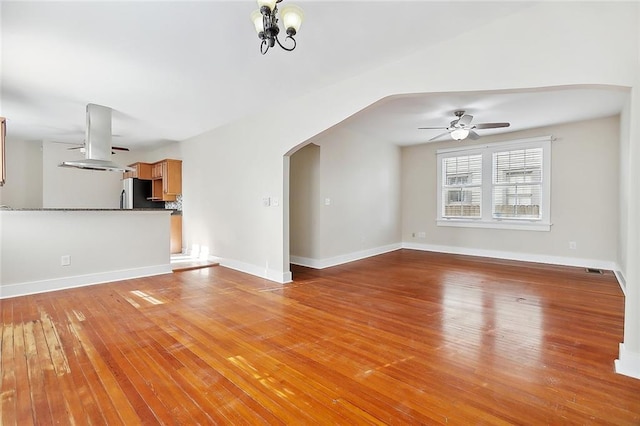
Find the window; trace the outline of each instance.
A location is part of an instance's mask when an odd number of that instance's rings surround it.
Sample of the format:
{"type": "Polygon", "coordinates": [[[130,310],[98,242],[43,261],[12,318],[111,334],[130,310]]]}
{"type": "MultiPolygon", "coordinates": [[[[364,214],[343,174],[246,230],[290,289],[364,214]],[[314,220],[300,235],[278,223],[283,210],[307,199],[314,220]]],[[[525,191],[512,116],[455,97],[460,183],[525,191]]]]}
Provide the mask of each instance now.
{"type": "Polygon", "coordinates": [[[482,176],[482,159],[481,155],[471,155],[446,158],[443,160],[444,178],[445,183],[442,190],[444,211],[442,216],[449,217],[480,217],[481,192],[482,176]]]}
{"type": "Polygon", "coordinates": [[[531,148],[498,152],[493,154],[493,197],[492,206],[494,218],[529,219],[541,220],[542,170],[543,148],[531,148]]]}
{"type": "Polygon", "coordinates": [[[543,230],[550,230],[550,137],[545,137],[479,146],[439,150],[437,154],[438,168],[438,226],[456,226],[543,230]]]}

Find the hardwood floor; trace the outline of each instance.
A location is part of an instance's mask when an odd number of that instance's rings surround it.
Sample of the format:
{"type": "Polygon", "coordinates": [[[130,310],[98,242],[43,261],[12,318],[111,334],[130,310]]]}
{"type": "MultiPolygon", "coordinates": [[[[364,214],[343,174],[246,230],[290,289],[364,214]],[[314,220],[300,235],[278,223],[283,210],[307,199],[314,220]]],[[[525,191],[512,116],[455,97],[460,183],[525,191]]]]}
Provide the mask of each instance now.
{"type": "Polygon", "coordinates": [[[640,424],[640,381],[613,373],[613,362],[623,335],[623,295],[611,273],[591,274],[579,269],[402,250],[321,271],[295,267],[293,284],[280,285],[220,267],[2,300],[1,407],[2,425],[54,424],[448,424],[640,424]]]}

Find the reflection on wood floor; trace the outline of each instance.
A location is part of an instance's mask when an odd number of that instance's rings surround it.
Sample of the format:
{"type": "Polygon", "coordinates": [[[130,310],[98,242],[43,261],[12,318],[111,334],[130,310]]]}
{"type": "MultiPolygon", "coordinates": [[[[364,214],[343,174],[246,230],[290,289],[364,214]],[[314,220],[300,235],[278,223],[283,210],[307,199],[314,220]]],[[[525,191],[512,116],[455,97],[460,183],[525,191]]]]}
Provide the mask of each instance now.
{"type": "Polygon", "coordinates": [[[583,269],[520,263],[404,250],[398,251],[320,271],[294,267],[294,283],[281,285],[221,267],[210,268],[37,295],[2,300],[1,407],[2,425],[55,424],[390,424],[640,424],[640,381],[613,373],[613,361],[623,337],[623,296],[612,273],[590,274],[583,269]]]}
{"type": "Polygon", "coordinates": [[[200,259],[181,254],[176,254],[171,256],[171,266],[173,272],[181,272],[211,267],[220,265],[218,264],[220,263],[207,260],[200,259]]]}

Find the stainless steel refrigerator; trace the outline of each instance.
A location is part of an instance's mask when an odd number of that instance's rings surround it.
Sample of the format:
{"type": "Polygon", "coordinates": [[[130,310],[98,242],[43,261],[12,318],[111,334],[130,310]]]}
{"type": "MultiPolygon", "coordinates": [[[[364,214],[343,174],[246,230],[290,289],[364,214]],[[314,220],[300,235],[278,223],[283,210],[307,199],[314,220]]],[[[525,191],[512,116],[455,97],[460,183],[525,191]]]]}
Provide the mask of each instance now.
{"type": "Polygon", "coordinates": [[[123,179],[123,188],[120,197],[120,209],[147,208],[165,209],[165,202],[151,201],[149,199],[152,195],[152,188],[151,190],[152,181],[148,180],[143,180],[134,178],[123,179]]]}

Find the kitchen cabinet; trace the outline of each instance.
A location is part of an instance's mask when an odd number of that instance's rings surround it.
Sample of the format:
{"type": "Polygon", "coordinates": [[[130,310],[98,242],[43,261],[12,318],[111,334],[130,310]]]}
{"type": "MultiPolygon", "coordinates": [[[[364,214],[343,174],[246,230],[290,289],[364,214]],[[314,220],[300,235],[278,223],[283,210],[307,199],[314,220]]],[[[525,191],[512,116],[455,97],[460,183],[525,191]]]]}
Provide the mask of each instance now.
{"type": "Polygon", "coordinates": [[[171,254],[178,254],[182,252],[182,216],[178,214],[172,214],[171,217],[170,246],[171,250],[171,254]]]}
{"type": "Polygon", "coordinates": [[[151,165],[151,179],[161,179],[163,175],[162,173],[163,167],[163,162],[156,163],[151,165]]]}
{"type": "Polygon", "coordinates": [[[132,171],[124,172],[123,179],[132,178],[136,178],[144,180],[152,180],[152,169],[153,165],[149,163],[137,162],[128,166],[135,169],[132,171]]]}
{"type": "Polygon", "coordinates": [[[177,197],[182,191],[182,160],[166,159],[152,165],[151,171],[152,185],[152,200],[163,201],[175,201],[177,197]]]}

